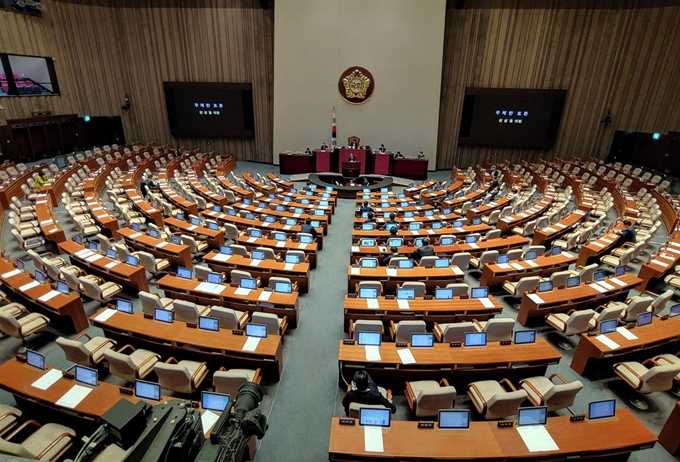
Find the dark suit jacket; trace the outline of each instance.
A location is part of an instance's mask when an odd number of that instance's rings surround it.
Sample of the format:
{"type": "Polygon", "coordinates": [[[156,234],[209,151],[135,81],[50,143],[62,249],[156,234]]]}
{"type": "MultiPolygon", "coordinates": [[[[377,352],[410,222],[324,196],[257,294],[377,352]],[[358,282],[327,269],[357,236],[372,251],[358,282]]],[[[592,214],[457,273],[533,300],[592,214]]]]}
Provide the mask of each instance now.
{"type": "Polygon", "coordinates": [[[621,236],[618,242],[622,245],[628,242],[633,244],[636,243],[636,233],[632,226],[630,227],[617,232],[618,235],[621,236]]]}
{"type": "Polygon", "coordinates": [[[380,404],[390,409],[393,415],[396,411],[396,406],[383,397],[376,385],[370,378],[369,381],[368,390],[365,391],[353,390],[347,393],[343,400],[343,405],[346,415],[349,416],[349,407],[351,403],[356,402],[362,404],[371,404],[373,405],[380,404]]]}
{"type": "Polygon", "coordinates": [[[421,258],[427,256],[432,256],[436,255],[434,248],[428,245],[429,246],[422,246],[417,249],[413,252],[413,256],[414,260],[420,262],[421,258]]]}
{"type": "Polygon", "coordinates": [[[315,238],[316,238],[318,233],[314,227],[305,223],[301,227],[301,232],[310,234],[315,238]]]}

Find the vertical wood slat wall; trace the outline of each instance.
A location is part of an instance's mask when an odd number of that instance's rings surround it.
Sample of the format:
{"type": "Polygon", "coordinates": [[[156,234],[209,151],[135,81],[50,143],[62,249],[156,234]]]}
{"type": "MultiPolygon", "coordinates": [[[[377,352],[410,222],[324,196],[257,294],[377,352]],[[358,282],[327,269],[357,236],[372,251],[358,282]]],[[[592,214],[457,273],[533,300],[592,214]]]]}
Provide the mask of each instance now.
{"type": "Polygon", "coordinates": [[[32,111],[49,110],[56,114],[122,115],[127,141],[151,141],[220,152],[235,152],[240,160],[271,162],[273,137],[273,9],[263,10],[257,0],[195,0],[190,2],[167,0],[110,0],[96,5],[88,0],[44,1],[47,10],[41,19],[0,10],[0,52],[54,57],[62,96],[1,98],[0,125],[8,119],[30,117],[32,111]],[[255,125],[255,139],[191,139],[170,137],[162,85],[163,81],[252,82],[255,125]],[[132,100],[132,110],[127,112],[120,110],[127,94],[132,100]]]}
{"type": "Polygon", "coordinates": [[[455,9],[453,0],[449,0],[447,5],[438,147],[438,168],[465,167],[489,159],[531,160],[591,156],[606,158],[615,130],[667,133],[680,130],[680,7],[677,2],[649,0],[468,0],[463,9],[455,9]],[[552,150],[539,150],[458,146],[457,142],[465,87],[568,89],[568,96],[556,145],[552,150]],[[607,128],[599,122],[610,109],[613,121],[607,128]]]}

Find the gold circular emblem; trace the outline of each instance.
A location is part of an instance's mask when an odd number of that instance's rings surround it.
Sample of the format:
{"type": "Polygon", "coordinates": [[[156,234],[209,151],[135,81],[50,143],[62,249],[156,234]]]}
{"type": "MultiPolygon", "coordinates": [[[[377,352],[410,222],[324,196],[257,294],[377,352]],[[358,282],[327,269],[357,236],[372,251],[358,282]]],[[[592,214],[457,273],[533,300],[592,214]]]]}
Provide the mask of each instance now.
{"type": "Polygon", "coordinates": [[[372,74],[365,68],[358,66],[354,66],[344,71],[341,75],[338,84],[338,89],[342,98],[349,103],[354,104],[361,104],[365,102],[371,97],[375,84],[372,74]]]}

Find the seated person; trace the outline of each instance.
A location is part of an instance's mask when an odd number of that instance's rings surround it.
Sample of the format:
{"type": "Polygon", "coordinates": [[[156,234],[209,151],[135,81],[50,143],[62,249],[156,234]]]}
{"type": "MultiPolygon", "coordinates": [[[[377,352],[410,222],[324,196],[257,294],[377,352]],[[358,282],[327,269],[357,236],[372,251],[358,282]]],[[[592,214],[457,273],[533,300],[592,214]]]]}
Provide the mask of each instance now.
{"type": "Polygon", "coordinates": [[[379,149],[379,153],[384,153],[382,154],[386,153],[386,147],[385,149],[384,144],[381,144],[379,149]]]}
{"type": "Polygon", "coordinates": [[[426,237],[422,239],[422,246],[417,248],[413,253],[413,259],[420,263],[421,258],[425,256],[432,256],[436,255],[434,248],[430,246],[430,238],[426,237]]]}
{"type": "Polygon", "coordinates": [[[360,205],[359,212],[360,213],[369,212],[373,212],[373,209],[367,201],[365,201],[361,207],[360,205]]]}
{"type": "Polygon", "coordinates": [[[391,254],[387,255],[383,258],[383,262],[382,262],[384,266],[389,266],[391,259],[395,258],[396,257],[403,257],[403,255],[399,254],[398,251],[399,249],[396,247],[390,247],[390,250],[391,254]]]}
{"type": "Polygon", "coordinates": [[[617,244],[622,245],[628,242],[632,244],[636,244],[636,233],[631,221],[626,218],[623,222],[625,228],[621,230],[616,232],[617,235],[621,236],[617,244]]]}
{"type": "Polygon", "coordinates": [[[312,155],[312,153],[310,149],[311,148],[307,148],[305,152],[306,155],[312,155]]]}
{"type": "Polygon", "coordinates": [[[312,235],[314,239],[316,239],[318,234],[315,228],[312,226],[310,218],[306,218],[305,222],[301,227],[301,232],[304,233],[310,234],[312,235]]]}
{"type": "Polygon", "coordinates": [[[390,409],[393,415],[396,411],[396,407],[391,400],[386,399],[380,392],[377,386],[366,371],[360,370],[354,374],[352,382],[352,388],[343,399],[342,403],[345,410],[346,416],[349,416],[349,405],[354,402],[362,404],[375,405],[382,405],[390,409]]]}
{"type": "Polygon", "coordinates": [[[350,152],[347,159],[347,162],[357,162],[357,158],[355,157],[353,153],[350,152]]]}
{"type": "Polygon", "coordinates": [[[388,229],[389,225],[396,225],[398,228],[399,223],[396,220],[396,215],[394,212],[390,213],[388,221],[387,219],[383,228],[384,229],[388,229]]]}
{"type": "Polygon", "coordinates": [[[424,155],[423,151],[420,151],[418,154],[417,159],[425,159],[425,155],[424,155]]]}
{"type": "Polygon", "coordinates": [[[518,196],[518,191],[516,187],[513,187],[506,197],[507,198],[509,203],[512,204],[515,202],[518,196]]]}
{"type": "Polygon", "coordinates": [[[326,150],[328,149],[328,145],[324,142],[323,142],[320,148],[322,150],[326,150]]]}
{"type": "Polygon", "coordinates": [[[374,213],[372,212],[368,212],[367,217],[367,219],[363,222],[368,224],[372,223],[376,223],[376,221],[374,217],[374,213]]]}
{"type": "Polygon", "coordinates": [[[398,151],[397,152],[394,157],[396,159],[402,159],[405,157],[400,153],[402,152],[398,151]]]}
{"type": "Polygon", "coordinates": [[[48,182],[48,178],[46,177],[45,173],[41,171],[35,179],[34,182],[34,191],[39,193],[44,185],[44,184],[48,182]]]}

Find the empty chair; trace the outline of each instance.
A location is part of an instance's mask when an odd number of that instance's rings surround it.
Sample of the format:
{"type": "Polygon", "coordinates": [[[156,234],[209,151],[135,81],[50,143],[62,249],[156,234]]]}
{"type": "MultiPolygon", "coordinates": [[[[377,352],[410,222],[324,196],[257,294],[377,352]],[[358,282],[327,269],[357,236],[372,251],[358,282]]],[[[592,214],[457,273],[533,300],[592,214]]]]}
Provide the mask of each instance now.
{"type": "Polygon", "coordinates": [[[423,256],[418,264],[420,267],[430,268],[434,267],[435,263],[435,261],[439,259],[441,257],[435,256],[423,256]]]}
{"type": "Polygon", "coordinates": [[[260,384],[261,380],[261,371],[259,368],[254,370],[250,369],[231,369],[227,370],[223,367],[222,367],[213,374],[213,382],[212,386],[214,392],[226,394],[230,395],[234,400],[237,395],[240,388],[244,383],[250,382],[260,384]]]}
{"type": "Polygon", "coordinates": [[[451,259],[450,264],[459,268],[460,270],[465,271],[469,268],[471,258],[471,254],[468,252],[460,252],[454,254],[451,259]]]}
{"type": "Polygon", "coordinates": [[[446,285],[446,288],[451,288],[452,290],[452,294],[454,297],[467,296],[469,293],[469,287],[467,283],[461,283],[463,282],[459,283],[450,283],[446,285]]]}
{"type": "Polygon", "coordinates": [[[525,390],[517,390],[508,379],[503,379],[499,382],[492,380],[488,380],[475,382],[468,384],[467,393],[478,412],[487,420],[498,419],[517,414],[519,408],[522,402],[529,396],[525,390]]]}
{"type": "Polygon", "coordinates": [[[135,253],[139,258],[140,264],[144,267],[145,271],[149,272],[153,277],[151,278],[152,280],[170,266],[169,260],[162,258],[156,258],[152,254],[143,251],[139,251],[135,253]]]}
{"type": "Polygon", "coordinates": [[[174,319],[180,322],[184,322],[197,324],[200,316],[211,316],[211,307],[207,306],[198,305],[192,302],[178,299],[173,301],[174,315],[174,319]]]}
{"type": "Polygon", "coordinates": [[[456,389],[444,378],[438,382],[434,380],[428,380],[409,382],[405,383],[406,389],[404,393],[411,411],[417,417],[432,417],[438,415],[440,409],[451,409],[455,407],[456,389]]]}
{"type": "Polygon", "coordinates": [[[155,293],[151,293],[144,291],[140,291],[138,294],[142,305],[142,309],[143,313],[153,316],[156,309],[173,310],[174,308],[173,303],[173,299],[169,298],[161,297],[155,293]]]}
{"type": "Polygon", "coordinates": [[[507,256],[510,261],[516,261],[521,259],[524,253],[521,249],[511,249],[507,251],[505,255],[507,256]]]}
{"type": "Polygon", "coordinates": [[[279,257],[274,251],[273,249],[266,247],[258,247],[254,250],[263,252],[265,259],[269,259],[274,260],[278,259],[279,257]]]}
{"type": "Polygon", "coordinates": [[[103,352],[104,356],[109,364],[109,372],[114,375],[130,382],[146,377],[154,369],[154,365],[160,360],[160,355],[144,349],[135,349],[129,344],[117,351],[108,349],[103,352]],[[132,350],[131,354],[124,354],[128,350],[132,350]]]}
{"type": "MultiPolygon", "coordinates": [[[[498,250],[488,250],[490,251],[485,251],[481,254],[479,258],[473,257],[469,258],[469,262],[472,266],[481,270],[485,264],[491,263],[495,263],[499,254],[498,250]]],[[[452,260],[453,263],[453,257],[452,260]]]]}
{"type": "Polygon", "coordinates": [[[525,292],[530,291],[534,291],[537,289],[540,278],[537,276],[530,276],[522,278],[516,282],[505,281],[502,286],[504,290],[512,296],[516,298],[521,298],[525,292]]]}
{"type": "MultiPolygon", "coordinates": [[[[202,265],[194,265],[194,270],[196,278],[197,278],[204,281],[207,280],[208,274],[214,271],[208,266],[202,265]]],[[[222,272],[223,278],[224,281],[224,276],[222,272]]]]}
{"type": "Polygon", "coordinates": [[[205,254],[205,252],[208,248],[208,244],[204,241],[199,241],[190,236],[185,235],[181,235],[181,240],[182,244],[188,245],[190,251],[195,258],[199,257],[205,254]]]}
{"type": "MultiPolygon", "coordinates": [[[[590,308],[586,310],[572,310],[567,313],[550,313],[545,317],[546,323],[567,337],[587,332],[590,328],[590,321],[596,316],[596,312],[590,308]]],[[[559,342],[559,346],[563,349],[571,349],[571,345],[567,340],[559,342]]]]}
{"type": "Polygon", "coordinates": [[[552,273],[549,278],[543,278],[542,280],[548,280],[553,282],[553,287],[566,287],[567,280],[572,274],[568,271],[557,271],[552,273]]]}
{"type": "Polygon", "coordinates": [[[619,302],[613,301],[606,304],[607,307],[612,307],[623,308],[619,318],[625,322],[633,322],[637,321],[637,315],[647,311],[654,299],[644,296],[635,296],[623,302],[619,302]]]}
{"type": "Polygon", "coordinates": [[[433,332],[436,338],[440,342],[456,342],[463,343],[465,339],[465,333],[472,332],[476,332],[475,326],[473,322],[464,322],[444,323],[440,324],[435,321],[433,328],[433,332]]]}
{"type": "Polygon", "coordinates": [[[579,276],[581,283],[587,282],[591,282],[593,280],[593,276],[594,272],[599,268],[597,263],[592,264],[588,265],[579,269],[578,266],[576,270],[570,270],[571,276],[579,276]]]}
{"type": "Polygon", "coordinates": [[[522,227],[516,227],[512,229],[512,233],[522,236],[530,236],[534,234],[536,224],[536,220],[532,220],[528,222],[522,227]]]}
{"type": "Polygon", "coordinates": [[[232,249],[234,255],[249,256],[248,250],[247,250],[245,246],[241,245],[234,244],[229,247],[232,249]]]}
{"type": "Polygon", "coordinates": [[[674,293],[672,289],[669,289],[660,294],[656,294],[649,291],[646,291],[642,294],[655,297],[648,310],[652,312],[655,315],[659,315],[664,309],[667,302],[671,300],[673,293],[674,293]]]}
{"type": "Polygon", "coordinates": [[[67,360],[86,367],[96,368],[104,359],[104,351],[108,349],[113,349],[117,346],[115,341],[104,337],[92,337],[86,333],[82,333],[72,340],[62,337],[58,337],[55,342],[61,347],[65,354],[67,360]],[[84,337],[88,340],[84,343],[78,340],[84,337]]]}
{"type": "Polygon", "coordinates": [[[501,236],[501,230],[499,229],[493,229],[486,232],[485,239],[487,240],[500,238],[501,236]]]}
{"type": "Polygon", "coordinates": [[[579,391],[584,387],[581,381],[568,382],[562,375],[555,373],[546,378],[542,376],[528,378],[520,381],[520,387],[527,393],[529,401],[535,406],[546,406],[548,412],[553,412],[562,409],[571,407],[574,403],[575,398],[579,391]],[[554,378],[560,379],[561,383],[553,383],[554,378]]]}
{"type": "Polygon", "coordinates": [[[211,306],[211,317],[219,318],[219,324],[221,329],[233,330],[235,329],[239,330],[243,329],[249,318],[248,312],[237,311],[230,308],[211,306]]]}
{"type": "Polygon", "coordinates": [[[31,335],[47,327],[49,323],[49,318],[39,313],[30,313],[22,306],[16,308],[22,311],[23,316],[20,318],[15,317],[11,311],[7,309],[0,311],[0,331],[7,335],[21,340],[22,346],[19,350],[19,353],[24,353],[28,345],[26,338],[31,335]]]}
{"type": "Polygon", "coordinates": [[[28,420],[17,427],[9,436],[4,439],[0,438],[0,453],[18,457],[22,460],[36,460],[53,461],[60,460],[67,450],[71,447],[76,436],[76,432],[70,428],[65,426],[53,423],[48,423],[42,426],[34,420],[28,420]],[[30,425],[37,427],[35,431],[30,434],[20,443],[10,441],[20,434],[26,436],[27,432],[26,428],[30,425]]]}
{"type": "Polygon", "coordinates": [[[209,371],[205,362],[200,362],[188,360],[177,361],[173,356],[165,362],[156,362],[154,366],[154,371],[158,377],[161,388],[173,391],[177,393],[188,394],[194,393],[200,386],[202,382],[207,376],[209,371]]]}
{"type": "Polygon", "coordinates": [[[626,266],[630,263],[635,248],[636,247],[632,246],[623,251],[619,256],[615,255],[606,255],[601,258],[600,262],[607,265],[611,267],[626,266]]]}
{"type": "Polygon", "coordinates": [[[426,333],[426,322],[421,320],[413,321],[408,321],[400,321],[395,324],[394,321],[390,321],[390,335],[392,339],[397,342],[405,342],[410,343],[412,333],[426,333]]]}
{"type": "Polygon", "coordinates": [[[607,307],[603,305],[597,308],[596,313],[589,321],[589,329],[597,329],[602,322],[614,319],[619,319],[623,311],[623,307],[613,306],[607,307]]]}
{"type": "MultiPolygon", "coordinates": [[[[241,279],[252,279],[252,276],[250,272],[243,271],[239,270],[232,270],[230,274],[231,282],[232,283],[240,285],[241,279]]],[[[258,288],[260,284],[260,279],[258,276],[257,280],[258,288]]]]}
{"type": "Polygon", "coordinates": [[[18,409],[8,405],[0,404],[0,436],[5,434],[15,427],[19,419],[22,415],[22,411],[18,409]]]}
{"type": "Polygon", "coordinates": [[[473,322],[476,332],[487,332],[487,341],[492,342],[508,341],[511,340],[515,323],[514,319],[508,318],[492,318],[487,321],[478,321],[473,318],[473,322]]]}
{"type": "Polygon", "coordinates": [[[426,284],[423,282],[404,282],[401,286],[401,288],[408,289],[413,289],[416,297],[423,297],[425,294],[426,288],[426,284]]]}
{"type": "Polygon", "coordinates": [[[381,320],[364,320],[358,319],[360,320],[350,320],[349,328],[349,332],[352,339],[358,340],[358,336],[359,332],[379,332],[384,335],[384,326],[381,320]]]}
{"type": "Polygon", "coordinates": [[[377,291],[378,296],[382,295],[382,284],[378,281],[360,281],[357,285],[357,290],[356,288],[357,293],[360,293],[361,289],[377,289],[378,293],[377,291]]]}
{"type": "Polygon", "coordinates": [[[251,322],[257,324],[263,324],[267,326],[267,335],[278,335],[282,336],[284,335],[288,325],[287,316],[280,318],[274,314],[263,312],[253,312],[251,316],[251,322]]]}
{"type": "Polygon", "coordinates": [[[487,216],[483,216],[482,218],[482,222],[492,226],[496,224],[500,216],[501,212],[500,210],[494,210],[487,216]]]}
{"type": "Polygon", "coordinates": [[[83,291],[86,296],[101,303],[105,303],[123,290],[121,285],[111,282],[107,282],[98,277],[89,275],[91,276],[85,276],[78,278],[83,288],[83,291]]]}
{"type": "Polygon", "coordinates": [[[621,378],[634,390],[640,395],[636,395],[630,398],[631,404],[637,408],[643,410],[648,409],[649,405],[641,395],[662,391],[668,391],[672,389],[674,377],[680,373],[680,364],[668,364],[664,362],[660,365],[655,364],[654,359],[649,359],[641,363],[634,361],[623,362],[614,364],[613,369],[616,374],[621,378]]]}

